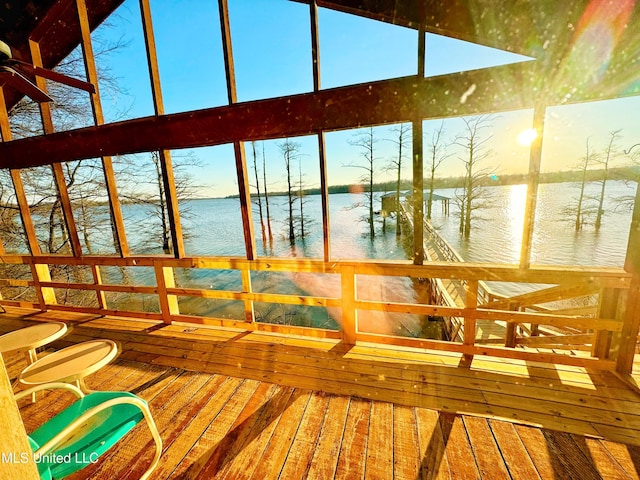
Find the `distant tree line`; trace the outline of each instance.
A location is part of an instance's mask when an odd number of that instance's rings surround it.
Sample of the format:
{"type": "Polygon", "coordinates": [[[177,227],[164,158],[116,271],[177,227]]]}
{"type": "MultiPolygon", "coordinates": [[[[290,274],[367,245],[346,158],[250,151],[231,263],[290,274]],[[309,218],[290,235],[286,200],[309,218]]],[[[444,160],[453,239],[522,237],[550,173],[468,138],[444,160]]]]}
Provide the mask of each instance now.
{"type": "MultiPolygon", "coordinates": [[[[540,174],[540,183],[559,183],[582,182],[582,173],[579,169],[560,172],[549,172],[540,174]]],[[[483,179],[480,186],[499,186],[525,184],[528,178],[528,174],[505,174],[483,179]]],[[[609,168],[608,175],[609,180],[627,180],[636,181],[640,173],[640,166],[609,168]]],[[[464,186],[464,176],[455,176],[457,177],[434,178],[434,189],[457,188],[464,186]]],[[[341,184],[328,187],[328,194],[349,193],[355,191],[361,191],[365,185],[359,184],[341,184]]],[[[387,192],[394,191],[397,184],[396,180],[373,183],[373,192],[387,192]]],[[[601,181],[604,177],[604,170],[596,169],[586,171],[585,182],[601,181]]],[[[310,187],[302,190],[303,195],[317,195],[321,194],[320,188],[310,187]]],[[[399,186],[402,191],[410,190],[412,186],[412,180],[402,179],[399,186]]],[[[270,196],[287,196],[287,191],[268,192],[270,196]]],[[[237,193],[223,198],[238,198],[237,193]]],[[[425,185],[428,184],[429,177],[425,177],[425,185]]],[[[257,197],[257,193],[252,193],[252,197],[257,197]]]]}

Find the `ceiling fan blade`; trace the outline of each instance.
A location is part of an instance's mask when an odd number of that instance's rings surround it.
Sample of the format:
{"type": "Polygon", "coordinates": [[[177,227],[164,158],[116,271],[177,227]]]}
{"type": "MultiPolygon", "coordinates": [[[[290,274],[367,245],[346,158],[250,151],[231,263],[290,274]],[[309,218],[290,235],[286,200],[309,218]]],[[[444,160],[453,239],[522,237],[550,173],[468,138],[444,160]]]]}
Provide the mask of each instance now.
{"type": "Polygon", "coordinates": [[[35,85],[28,79],[10,67],[0,66],[0,81],[27,95],[37,103],[51,102],[54,100],[35,85]]]}
{"type": "Polygon", "coordinates": [[[88,82],[81,80],[47,69],[30,64],[16,59],[11,59],[10,64],[15,65],[31,74],[36,75],[60,83],[92,93],[96,93],[94,85],[88,82]]]}

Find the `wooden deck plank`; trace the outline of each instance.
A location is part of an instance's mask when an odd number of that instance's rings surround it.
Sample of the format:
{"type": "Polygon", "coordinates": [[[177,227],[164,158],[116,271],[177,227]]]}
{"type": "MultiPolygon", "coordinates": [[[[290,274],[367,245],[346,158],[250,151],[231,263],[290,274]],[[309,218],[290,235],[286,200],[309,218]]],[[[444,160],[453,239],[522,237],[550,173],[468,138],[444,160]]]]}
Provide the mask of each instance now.
{"type": "Polygon", "coordinates": [[[293,390],[289,388],[281,388],[277,386],[264,383],[260,383],[248,402],[232,424],[224,438],[209,457],[198,475],[202,478],[222,478],[222,473],[224,469],[229,467],[231,463],[235,461],[236,457],[242,450],[246,442],[256,435],[256,425],[263,428],[272,421],[272,417],[274,410],[276,417],[286,407],[293,390]]]}
{"type": "MultiPolygon", "coordinates": [[[[296,338],[252,332],[237,339],[238,333],[219,329],[199,328],[194,332],[182,326],[171,325],[166,327],[186,337],[179,339],[171,338],[163,326],[151,335],[129,337],[123,347],[146,351],[146,354],[125,352],[125,357],[168,365],[221,373],[226,375],[247,376],[248,367],[259,369],[250,374],[252,378],[311,389],[324,388],[331,392],[363,396],[376,395],[373,399],[399,402],[430,408],[512,418],[531,423],[538,423],[549,428],[565,428],[574,433],[597,435],[611,435],[610,439],[629,441],[640,437],[631,432],[618,429],[596,428],[584,420],[587,416],[557,420],[543,404],[538,411],[509,409],[509,405],[521,405],[523,399],[533,398],[574,407],[566,410],[580,412],[583,406],[601,408],[607,416],[617,412],[633,416],[632,425],[638,422],[635,416],[640,408],[636,393],[624,388],[619,380],[576,367],[558,366],[541,366],[528,362],[483,360],[492,370],[474,368],[478,360],[474,358],[470,369],[424,363],[423,357],[436,358],[430,353],[420,355],[417,349],[359,346],[340,351],[334,341],[296,338]],[[325,371],[358,373],[359,385],[349,385],[339,380],[319,381],[319,376],[325,371]],[[225,347],[186,340],[190,334],[213,338],[225,347]],[[493,406],[483,400],[490,394],[500,394],[502,405],[493,406]],[[309,376],[296,375],[309,364],[319,369],[309,376]],[[198,361],[184,359],[186,350],[180,350],[177,346],[194,349],[185,356],[193,355],[198,361]],[[497,373],[498,366],[513,370],[514,376],[497,373]],[[284,346],[281,351],[274,344],[284,346]],[[393,360],[395,353],[400,358],[393,360]],[[515,395],[508,398],[505,393],[515,395]]],[[[126,328],[135,329],[139,322],[127,319],[126,328]]],[[[456,357],[443,353],[442,358],[451,359],[456,357]]],[[[77,332],[85,328],[83,324],[72,331],[77,332]]],[[[145,331],[152,322],[143,322],[145,331]]],[[[86,320],[86,324],[105,320],[86,320]]]]}
{"type": "Polygon", "coordinates": [[[304,391],[294,390],[287,407],[283,410],[277,424],[277,428],[270,437],[268,445],[261,457],[258,465],[251,478],[259,479],[278,478],[285,463],[304,414],[306,405],[309,401],[309,391],[304,391]]]}
{"type": "MultiPolygon", "coordinates": [[[[536,478],[538,470],[543,478],[638,478],[636,466],[640,466],[640,448],[563,434],[491,420],[489,433],[485,419],[463,417],[421,409],[305,392],[300,395],[292,394],[284,405],[277,406],[266,392],[293,389],[226,377],[146,367],[121,359],[109,367],[116,370],[122,365],[127,381],[123,383],[114,370],[101,385],[129,384],[151,400],[152,411],[161,428],[166,447],[159,466],[152,478],[248,478],[253,471],[253,478],[312,479],[320,464],[328,465],[328,475],[314,478],[360,478],[370,472],[372,478],[390,478],[382,472],[379,476],[373,474],[378,461],[370,451],[374,448],[391,453],[396,461],[396,478],[503,478],[505,465],[512,478],[536,478]],[[166,425],[177,410],[190,410],[193,418],[184,428],[166,425]],[[402,443],[397,435],[375,434],[375,430],[388,420],[390,411],[394,411],[394,433],[400,432],[402,443]],[[277,456],[266,476],[251,466],[277,456]],[[214,458],[222,459],[222,469],[212,468],[214,458]],[[497,442],[488,448],[482,443],[488,438],[497,442]],[[498,470],[490,471],[489,462],[494,462],[498,470]],[[400,473],[398,458],[405,469],[400,473]],[[314,471],[305,469],[315,462],[314,471]],[[208,464],[211,470],[207,472],[201,467],[208,464]]],[[[145,441],[115,449],[108,458],[97,466],[72,476],[72,480],[84,478],[134,478],[147,463],[143,453],[138,459],[135,451],[141,452],[150,448],[147,436],[145,441]]],[[[389,453],[383,463],[389,468],[389,453]]]]}
{"type": "Polygon", "coordinates": [[[608,480],[629,480],[630,478],[621,466],[601,442],[597,440],[580,436],[572,435],[572,439],[585,457],[595,468],[599,475],[608,480]]]}
{"type": "Polygon", "coordinates": [[[556,451],[549,447],[543,431],[535,428],[517,425],[515,428],[519,436],[536,468],[542,480],[565,479],[571,479],[580,480],[579,476],[573,475],[571,471],[567,470],[565,466],[559,458],[556,451]]]}
{"type": "Polygon", "coordinates": [[[298,431],[291,446],[286,462],[282,469],[281,478],[301,479],[307,477],[314,451],[317,445],[323,423],[326,417],[329,403],[329,396],[323,392],[314,392],[311,396],[299,425],[298,431]]]}
{"type": "MultiPolygon", "coordinates": [[[[284,388],[280,387],[271,397],[268,401],[264,402],[259,411],[254,414],[255,418],[251,427],[246,420],[248,428],[244,429],[235,441],[232,449],[226,449],[225,456],[233,458],[216,473],[215,478],[228,478],[233,479],[238,478],[250,478],[245,473],[250,464],[254,459],[250,446],[255,438],[259,438],[261,433],[272,424],[277,426],[284,412],[289,409],[301,408],[303,410],[311,392],[296,392],[291,388],[284,388]],[[298,401],[298,397],[303,397],[303,401],[298,401]]],[[[205,469],[203,476],[208,475],[205,469]]],[[[283,460],[282,465],[286,464],[283,460]]]]}
{"type": "Polygon", "coordinates": [[[327,479],[334,478],[339,454],[343,437],[347,415],[349,408],[350,397],[335,396],[331,396],[329,402],[327,413],[322,428],[316,449],[313,456],[309,470],[309,478],[327,479]]]}
{"type": "Polygon", "coordinates": [[[599,442],[615,459],[629,477],[634,480],[640,480],[640,447],[627,445],[606,441],[599,442]]]}
{"type": "Polygon", "coordinates": [[[452,479],[461,479],[469,480],[481,478],[475,459],[464,425],[463,420],[461,416],[447,413],[440,413],[440,425],[445,446],[445,451],[448,461],[452,479]]]}
{"type": "Polygon", "coordinates": [[[338,479],[359,479],[364,478],[370,415],[371,415],[371,401],[354,398],[350,401],[337,464],[335,478],[338,479]]]}
{"type": "MultiPolygon", "coordinates": [[[[189,397],[188,405],[179,406],[180,400],[176,401],[179,408],[161,409],[160,420],[156,420],[163,439],[163,455],[160,462],[169,463],[182,460],[185,452],[193,443],[194,431],[196,435],[200,434],[211,417],[211,413],[207,412],[211,404],[211,399],[216,396],[222,385],[228,380],[224,377],[218,376],[203,376],[204,382],[198,394],[189,397]],[[163,419],[168,419],[171,423],[164,425],[163,419]]],[[[139,478],[151,461],[154,445],[147,435],[147,442],[141,453],[127,471],[120,474],[122,480],[139,478]]],[[[190,394],[189,389],[185,388],[175,393],[181,396],[190,394]]],[[[157,405],[160,401],[156,402],[152,400],[150,406],[157,405]]],[[[194,386],[199,379],[196,379],[189,387],[194,386]]]]}
{"type": "Polygon", "coordinates": [[[508,480],[511,478],[493,436],[487,420],[482,418],[468,416],[463,419],[475,460],[482,478],[490,478],[494,480],[498,480],[503,479],[508,480]]]}
{"type": "Polygon", "coordinates": [[[416,413],[419,447],[419,458],[421,459],[420,474],[419,478],[426,480],[447,480],[451,478],[440,425],[438,412],[420,408],[416,408],[416,413]]]}
{"type": "Polygon", "coordinates": [[[420,464],[418,436],[416,420],[414,407],[399,406],[395,405],[393,411],[393,476],[396,478],[418,478],[420,470],[420,464]]]}
{"type": "Polygon", "coordinates": [[[393,438],[393,430],[394,426],[393,417],[393,404],[374,401],[371,404],[371,412],[368,436],[369,439],[367,447],[365,469],[365,479],[374,479],[393,478],[393,450],[387,447],[389,438],[393,438]]]}
{"type": "Polygon", "coordinates": [[[576,476],[582,480],[597,480],[601,478],[594,466],[575,443],[570,435],[566,433],[546,430],[542,432],[547,442],[548,448],[556,453],[557,457],[563,464],[567,471],[571,472],[571,475],[576,476]]]}
{"type": "Polygon", "coordinates": [[[286,389],[290,394],[287,400],[287,404],[283,407],[277,405],[270,407],[271,411],[264,416],[268,421],[257,424],[250,443],[243,448],[239,455],[236,455],[235,460],[231,468],[226,469],[222,474],[215,477],[243,480],[253,477],[254,472],[262,463],[261,458],[267,448],[273,434],[277,428],[282,428],[280,422],[283,410],[287,411],[299,396],[290,390],[292,389],[286,389]]]}
{"type": "Polygon", "coordinates": [[[201,420],[183,432],[186,437],[178,439],[168,446],[164,447],[163,455],[154,475],[158,478],[197,478],[198,473],[217,445],[225,436],[229,428],[246,404],[257,387],[256,382],[246,382],[241,379],[227,377],[203,409],[201,413],[201,420]]]}
{"type": "Polygon", "coordinates": [[[496,441],[502,458],[513,480],[530,480],[541,479],[533,463],[513,424],[493,420],[489,420],[491,430],[496,441]]]}

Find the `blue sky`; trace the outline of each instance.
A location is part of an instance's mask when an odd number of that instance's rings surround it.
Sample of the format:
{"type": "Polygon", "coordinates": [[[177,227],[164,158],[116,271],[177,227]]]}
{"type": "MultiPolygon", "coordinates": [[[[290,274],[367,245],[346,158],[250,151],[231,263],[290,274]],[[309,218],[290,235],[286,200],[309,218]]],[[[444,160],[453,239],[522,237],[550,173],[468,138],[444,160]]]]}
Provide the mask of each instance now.
{"type": "MultiPolygon", "coordinates": [[[[231,26],[239,102],[306,92],[313,90],[308,6],[284,0],[229,0],[231,26]]],[[[217,4],[214,0],[200,1],[151,0],[151,4],[166,112],[170,113],[226,105],[227,98],[217,4]]],[[[321,85],[325,88],[416,74],[417,31],[320,8],[319,14],[321,85]]],[[[640,102],[636,98],[568,107],[556,107],[548,111],[544,148],[543,170],[565,170],[576,164],[582,154],[586,137],[591,136],[594,148],[604,147],[610,130],[623,129],[620,147],[625,148],[640,140],[640,127],[637,120],[640,102]]],[[[153,109],[137,0],[126,0],[116,16],[94,33],[94,37],[123,38],[129,45],[116,53],[99,59],[99,66],[110,70],[121,86],[116,96],[102,95],[107,121],[153,115],[153,109]]],[[[434,35],[427,35],[426,75],[430,76],[526,60],[522,57],[434,35]]],[[[503,113],[495,119],[490,144],[493,154],[488,162],[501,173],[525,173],[528,168],[528,149],[518,144],[516,138],[519,132],[532,125],[532,111],[503,113]]],[[[196,172],[199,179],[206,179],[206,196],[223,196],[237,192],[233,154],[230,146],[194,149],[203,164],[202,172],[196,172]]],[[[355,182],[362,172],[344,165],[358,161],[359,150],[348,143],[357,131],[329,132],[326,138],[330,185],[355,182]]],[[[301,160],[307,183],[311,186],[319,184],[316,137],[295,138],[300,145],[301,160]]],[[[392,175],[383,169],[395,152],[389,127],[376,127],[376,155],[379,168],[378,181],[392,175]]],[[[278,189],[283,182],[279,141],[264,142],[271,188],[278,189]]],[[[452,155],[438,172],[444,176],[462,174],[461,152],[452,151],[452,155]]],[[[460,118],[446,121],[447,140],[452,139],[461,129],[460,118]]],[[[425,122],[426,138],[440,121],[425,122]]],[[[251,146],[247,144],[247,161],[251,162],[251,146]]],[[[408,167],[402,177],[411,178],[408,167]]]]}

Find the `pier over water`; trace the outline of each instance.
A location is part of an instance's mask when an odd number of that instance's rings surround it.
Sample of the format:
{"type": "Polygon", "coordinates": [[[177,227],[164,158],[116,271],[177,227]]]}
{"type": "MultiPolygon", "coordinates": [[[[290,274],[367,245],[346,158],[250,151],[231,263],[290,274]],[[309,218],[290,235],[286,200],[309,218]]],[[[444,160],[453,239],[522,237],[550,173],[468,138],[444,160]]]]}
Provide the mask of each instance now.
{"type": "MultiPolygon", "coordinates": [[[[598,308],[597,295],[580,289],[563,292],[561,287],[548,285],[544,285],[542,290],[511,296],[500,293],[483,281],[477,281],[477,291],[470,292],[468,281],[452,278],[428,278],[431,303],[455,309],[465,309],[469,303],[477,303],[476,308],[543,313],[559,313],[581,317],[592,318],[596,316],[598,308]]],[[[503,320],[475,319],[473,342],[477,344],[502,344],[508,347],[525,347],[582,350],[586,348],[593,334],[589,330],[561,325],[541,325],[533,322],[517,324],[503,320]]],[[[438,232],[425,216],[423,223],[423,232],[425,262],[436,263],[442,262],[463,264],[465,260],[438,232]]],[[[465,334],[465,319],[461,316],[442,316],[445,335],[452,342],[465,342],[465,334]]],[[[413,233],[414,226],[412,205],[404,200],[401,204],[400,220],[409,231],[413,233]]]]}

